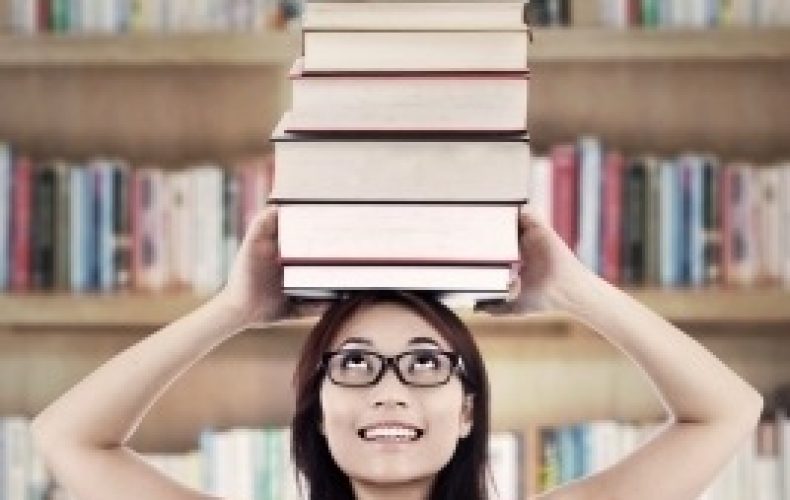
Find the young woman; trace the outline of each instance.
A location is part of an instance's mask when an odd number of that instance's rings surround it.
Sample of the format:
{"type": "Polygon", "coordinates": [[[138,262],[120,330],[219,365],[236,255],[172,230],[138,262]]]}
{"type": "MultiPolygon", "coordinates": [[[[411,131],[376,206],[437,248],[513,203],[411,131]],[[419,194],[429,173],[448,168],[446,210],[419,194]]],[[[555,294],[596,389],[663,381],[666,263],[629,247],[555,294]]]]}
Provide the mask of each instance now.
{"type": "MultiPolygon", "coordinates": [[[[411,293],[364,293],[331,306],[308,338],[296,373],[297,407],[293,422],[294,461],[307,480],[309,500],[384,500],[485,499],[485,445],[488,435],[488,386],[483,363],[467,330],[452,313],[429,299],[411,293]]],[[[520,239],[523,262],[520,282],[514,284],[516,301],[491,313],[564,310],[591,327],[632,359],[651,378],[671,418],[653,438],[613,467],[538,496],[539,500],[695,500],[757,424],[763,403],[759,393],[693,339],[586,269],[554,232],[532,215],[522,213],[520,239]]],[[[274,321],[294,312],[282,292],[276,241],[276,209],[270,208],[252,223],[223,290],[202,306],[111,359],[43,411],[32,424],[35,443],[59,482],[81,500],[133,499],[182,500],[210,498],[180,486],[152,469],[126,445],[150,406],[176,378],[216,346],[255,321],[274,321]]]]}

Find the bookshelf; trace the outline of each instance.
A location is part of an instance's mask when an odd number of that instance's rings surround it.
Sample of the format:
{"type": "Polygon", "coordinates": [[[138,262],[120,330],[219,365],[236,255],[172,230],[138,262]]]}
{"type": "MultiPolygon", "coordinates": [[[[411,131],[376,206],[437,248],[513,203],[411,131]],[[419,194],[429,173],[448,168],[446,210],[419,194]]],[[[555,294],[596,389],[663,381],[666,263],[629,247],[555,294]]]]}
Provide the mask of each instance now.
{"type": "MultiPolygon", "coordinates": [[[[0,66],[12,67],[73,66],[121,66],[201,65],[220,66],[247,65],[287,65],[299,54],[301,42],[299,32],[288,32],[186,34],[82,35],[0,35],[0,66]]],[[[530,59],[535,64],[582,62],[716,61],[721,62],[748,61],[783,61],[790,58],[790,28],[768,28],[759,30],[743,28],[727,28],[708,30],[657,29],[638,29],[620,30],[601,28],[536,28],[530,59]]]]}
{"type": "MultiPolygon", "coordinates": [[[[296,33],[104,36],[98,37],[0,35],[0,136],[42,158],[57,156],[76,159],[109,152],[136,161],[176,165],[206,159],[225,161],[269,148],[265,139],[290,99],[285,75],[301,44],[296,33]]],[[[530,118],[536,150],[592,130],[627,152],[675,153],[689,148],[714,150],[724,158],[770,161],[787,156],[790,118],[790,29],[624,30],[575,28],[536,30],[530,57],[533,70],[530,118]]],[[[466,315],[490,367],[494,429],[527,429],[528,425],[614,417],[648,422],[664,415],[650,385],[628,360],[593,333],[557,314],[528,318],[496,318],[466,315]]],[[[206,300],[184,292],[157,296],[134,293],[108,296],[52,294],[0,295],[0,412],[33,415],[111,356],[206,300]]],[[[143,451],[185,450],[193,446],[198,431],[205,425],[286,425],[292,406],[289,384],[268,381],[290,381],[298,349],[312,321],[300,320],[246,332],[224,344],[177,381],[149,413],[131,444],[143,451]]],[[[747,289],[638,289],[628,293],[690,332],[764,393],[790,380],[790,292],[767,288],[747,289]]]]}

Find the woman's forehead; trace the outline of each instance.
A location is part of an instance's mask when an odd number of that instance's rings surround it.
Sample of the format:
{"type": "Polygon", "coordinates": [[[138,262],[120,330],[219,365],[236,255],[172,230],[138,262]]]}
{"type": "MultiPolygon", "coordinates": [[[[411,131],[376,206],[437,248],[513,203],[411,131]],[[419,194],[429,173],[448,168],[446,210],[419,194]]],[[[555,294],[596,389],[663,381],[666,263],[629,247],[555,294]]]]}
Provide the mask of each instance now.
{"type": "Polygon", "coordinates": [[[410,347],[434,346],[443,350],[449,350],[449,345],[439,331],[418,314],[404,306],[391,303],[379,303],[362,307],[353,313],[340,328],[332,343],[333,349],[352,344],[361,345],[383,351],[394,350],[400,350],[410,347]]]}

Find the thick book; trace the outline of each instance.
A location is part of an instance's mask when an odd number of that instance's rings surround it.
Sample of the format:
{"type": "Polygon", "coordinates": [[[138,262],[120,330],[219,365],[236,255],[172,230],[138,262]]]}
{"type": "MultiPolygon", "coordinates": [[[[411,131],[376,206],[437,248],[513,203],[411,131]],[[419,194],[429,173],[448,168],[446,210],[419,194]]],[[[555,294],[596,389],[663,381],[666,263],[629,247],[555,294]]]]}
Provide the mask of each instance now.
{"type": "Polygon", "coordinates": [[[310,73],[346,71],[427,71],[472,72],[527,71],[527,49],[529,42],[529,30],[525,27],[505,31],[421,31],[399,28],[388,31],[366,31],[362,30],[328,31],[305,27],[303,33],[304,71],[310,73]]]}
{"type": "Polygon", "coordinates": [[[422,73],[416,72],[362,73],[330,73],[318,75],[305,74],[303,66],[304,60],[300,58],[295,63],[290,74],[292,86],[292,108],[285,128],[289,131],[327,131],[338,130],[361,131],[402,131],[406,130],[429,131],[497,131],[526,132],[529,75],[528,71],[493,73],[422,73]]]}
{"type": "Polygon", "coordinates": [[[278,236],[281,260],[287,264],[328,264],[332,263],[341,264],[504,264],[516,262],[520,259],[517,238],[518,212],[517,206],[410,205],[323,205],[282,205],[278,211],[278,236]]]}
{"type": "Polygon", "coordinates": [[[596,274],[600,274],[601,237],[600,232],[601,210],[602,166],[602,146],[597,138],[590,136],[584,136],[578,141],[579,179],[579,236],[576,251],[580,261],[589,269],[596,274]]]}
{"type": "Polygon", "coordinates": [[[392,289],[426,291],[441,293],[461,293],[476,294],[478,298],[501,299],[507,297],[509,284],[514,277],[514,267],[509,265],[491,266],[439,266],[423,265],[401,266],[351,265],[284,265],[283,270],[284,292],[291,295],[311,297],[325,296],[330,297],[338,291],[346,291],[372,289],[392,289]]]}
{"type": "Polygon", "coordinates": [[[412,2],[348,2],[342,3],[306,2],[302,22],[304,28],[319,30],[378,30],[401,29],[424,30],[472,29],[483,30],[502,30],[523,28],[527,23],[526,12],[529,2],[455,2],[451,3],[441,2],[416,3],[412,2]]]}
{"type": "Polygon", "coordinates": [[[342,202],[346,203],[375,202],[509,203],[522,205],[528,199],[530,150],[529,138],[526,134],[489,136],[457,137],[452,135],[395,137],[388,135],[365,137],[356,135],[329,137],[319,134],[303,134],[285,133],[280,126],[273,136],[276,171],[271,198],[280,203],[342,202]]]}
{"type": "Polygon", "coordinates": [[[646,174],[643,159],[639,158],[630,161],[624,173],[624,195],[623,206],[624,212],[622,245],[622,277],[625,282],[635,284],[642,284],[645,276],[645,246],[646,232],[645,227],[646,197],[646,174]]]}

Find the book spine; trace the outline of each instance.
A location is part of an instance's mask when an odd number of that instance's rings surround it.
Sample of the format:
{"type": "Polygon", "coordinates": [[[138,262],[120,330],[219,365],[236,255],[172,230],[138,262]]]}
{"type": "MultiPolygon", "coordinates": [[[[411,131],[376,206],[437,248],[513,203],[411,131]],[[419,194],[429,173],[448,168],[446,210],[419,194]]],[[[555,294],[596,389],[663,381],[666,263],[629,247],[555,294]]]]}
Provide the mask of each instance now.
{"type": "Polygon", "coordinates": [[[131,211],[130,188],[130,175],[127,164],[118,164],[113,173],[113,228],[112,263],[114,274],[113,282],[115,286],[122,289],[127,288],[131,285],[131,211]]]}
{"type": "Polygon", "coordinates": [[[624,205],[623,250],[623,266],[622,273],[624,282],[634,284],[641,284],[644,280],[644,272],[645,216],[646,207],[645,186],[645,168],[641,160],[634,160],[628,166],[624,181],[625,185],[624,205]]]}
{"type": "Polygon", "coordinates": [[[620,283],[622,231],[623,171],[625,164],[625,160],[621,153],[614,152],[608,152],[604,162],[604,175],[602,225],[602,258],[602,277],[611,283],[616,284],[620,283]]]}
{"type": "Polygon", "coordinates": [[[563,145],[554,147],[551,154],[553,175],[552,211],[553,225],[558,234],[572,250],[576,250],[578,239],[578,172],[576,162],[576,155],[574,147],[570,145],[563,145]]]}
{"type": "Polygon", "coordinates": [[[54,287],[59,290],[67,290],[69,286],[69,257],[70,243],[69,239],[71,231],[70,218],[70,193],[69,168],[65,163],[59,162],[55,166],[55,221],[54,240],[55,255],[54,262],[54,287]]]}
{"type": "Polygon", "coordinates": [[[11,274],[11,289],[18,292],[27,291],[30,287],[30,264],[31,196],[32,161],[27,156],[17,156],[14,161],[13,184],[12,194],[13,198],[12,209],[13,219],[12,223],[11,254],[12,269],[11,274]]]}
{"type": "Polygon", "coordinates": [[[31,237],[31,284],[34,289],[51,289],[54,283],[54,173],[50,166],[38,168],[33,177],[33,183],[31,225],[32,232],[31,237]]]}
{"type": "Polygon", "coordinates": [[[704,283],[709,284],[715,284],[721,281],[721,254],[722,235],[721,208],[721,168],[713,159],[709,158],[704,162],[703,173],[703,243],[704,283]]]}
{"type": "Polygon", "coordinates": [[[582,263],[596,274],[600,274],[600,256],[601,184],[601,167],[602,157],[601,146],[597,139],[590,137],[584,137],[579,142],[580,177],[579,228],[579,238],[577,250],[577,254],[582,263]]]}
{"type": "Polygon", "coordinates": [[[11,242],[12,210],[13,206],[12,197],[12,155],[11,148],[8,144],[0,143],[0,292],[8,290],[10,284],[11,258],[11,242]]]}
{"type": "Polygon", "coordinates": [[[660,239],[660,165],[658,159],[653,157],[648,157],[645,161],[645,186],[646,194],[645,217],[645,240],[644,244],[645,262],[645,272],[644,279],[646,284],[655,285],[660,282],[660,263],[659,259],[660,239]]]}

